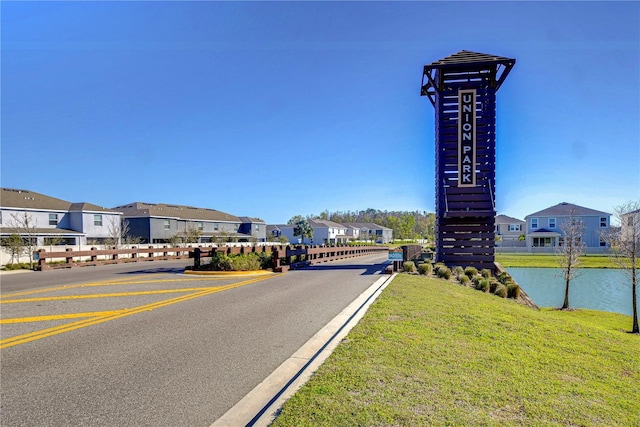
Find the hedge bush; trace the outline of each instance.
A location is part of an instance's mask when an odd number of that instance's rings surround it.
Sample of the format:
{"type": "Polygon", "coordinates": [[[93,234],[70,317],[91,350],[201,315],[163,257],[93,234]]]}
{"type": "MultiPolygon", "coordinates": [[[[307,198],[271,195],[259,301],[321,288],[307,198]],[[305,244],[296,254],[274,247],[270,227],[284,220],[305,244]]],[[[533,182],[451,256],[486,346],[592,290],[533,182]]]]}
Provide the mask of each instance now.
{"type": "Polygon", "coordinates": [[[414,262],[410,261],[407,261],[403,263],[403,271],[405,272],[412,273],[416,271],[416,267],[414,262]]]}
{"type": "Polygon", "coordinates": [[[478,272],[477,268],[473,267],[466,267],[464,270],[465,275],[466,275],[471,279],[473,279],[477,274],[478,276],[478,272]]]}
{"type": "Polygon", "coordinates": [[[506,287],[507,291],[507,297],[510,298],[516,299],[520,298],[521,290],[520,286],[517,284],[513,283],[509,283],[506,287]]]}
{"type": "Polygon", "coordinates": [[[271,258],[261,253],[253,253],[232,255],[228,255],[220,253],[216,253],[208,267],[210,270],[217,271],[245,271],[258,270],[268,268],[271,264],[271,258]]]}
{"type": "Polygon", "coordinates": [[[468,286],[470,286],[469,285],[471,281],[468,276],[464,275],[463,275],[458,278],[458,279],[461,284],[461,285],[468,286]]]}
{"type": "Polygon", "coordinates": [[[504,298],[506,298],[508,293],[507,288],[505,285],[501,284],[499,285],[498,285],[494,293],[494,295],[504,298]]]}
{"type": "Polygon", "coordinates": [[[423,263],[418,265],[418,270],[420,274],[424,275],[428,275],[431,273],[432,269],[432,264],[430,263],[423,263]]]}
{"type": "Polygon", "coordinates": [[[438,268],[437,275],[440,279],[441,278],[448,280],[451,278],[452,273],[450,269],[447,267],[445,266],[438,268]]]}
{"type": "Polygon", "coordinates": [[[486,279],[488,279],[492,277],[492,275],[491,270],[487,269],[482,269],[481,271],[481,275],[486,279]]]}
{"type": "Polygon", "coordinates": [[[479,280],[475,286],[476,289],[485,292],[489,292],[490,287],[490,283],[488,279],[483,278],[479,280]]]}

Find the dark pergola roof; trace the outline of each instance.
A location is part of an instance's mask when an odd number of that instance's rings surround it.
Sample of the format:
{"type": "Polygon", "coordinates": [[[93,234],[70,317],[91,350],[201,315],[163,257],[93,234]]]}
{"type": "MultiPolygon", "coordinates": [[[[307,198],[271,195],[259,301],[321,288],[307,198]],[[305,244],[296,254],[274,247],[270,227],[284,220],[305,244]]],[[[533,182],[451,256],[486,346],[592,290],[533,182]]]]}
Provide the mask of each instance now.
{"type": "Polygon", "coordinates": [[[441,90],[442,81],[436,83],[436,74],[438,70],[454,72],[459,71],[480,70],[484,69],[491,70],[493,74],[494,81],[493,85],[496,91],[498,90],[515,64],[515,59],[488,54],[463,50],[454,54],[424,66],[422,79],[421,96],[428,96],[433,105],[435,105],[435,92],[441,90]]]}
{"type": "Polygon", "coordinates": [[[435,61],[430,64],[425,66],[425,70],[430,69],[458,68],[462,65],[472,64],[477,67],[499,64],[505,65],[506,66],[515,64],[515,59],[508,58],[489,54],[473,52],[471,51],[463,50],[439,60],[435,61]]]}

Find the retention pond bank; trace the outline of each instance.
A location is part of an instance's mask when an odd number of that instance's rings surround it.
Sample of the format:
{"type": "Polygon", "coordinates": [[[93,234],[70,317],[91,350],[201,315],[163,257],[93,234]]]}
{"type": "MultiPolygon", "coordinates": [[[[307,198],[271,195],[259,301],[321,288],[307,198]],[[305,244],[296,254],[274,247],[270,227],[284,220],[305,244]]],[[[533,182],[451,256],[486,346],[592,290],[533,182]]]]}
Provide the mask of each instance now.
{"type": "MultiPolygon", "coordinates": [[[[572,280],[570,287],[569,300],[571,308],[584,308],[618,313],[632,316],[631,285],[630,277],[626,275],[624,270],[614,269],[604,269],[590,268],[579,270],[579,276],[572,280]]],[[[509,267],[505,268],[509,273],[536,304],[541,307],[561,307],[563,302],[565,284],[560,268],[521,268],[509,267]]]]}

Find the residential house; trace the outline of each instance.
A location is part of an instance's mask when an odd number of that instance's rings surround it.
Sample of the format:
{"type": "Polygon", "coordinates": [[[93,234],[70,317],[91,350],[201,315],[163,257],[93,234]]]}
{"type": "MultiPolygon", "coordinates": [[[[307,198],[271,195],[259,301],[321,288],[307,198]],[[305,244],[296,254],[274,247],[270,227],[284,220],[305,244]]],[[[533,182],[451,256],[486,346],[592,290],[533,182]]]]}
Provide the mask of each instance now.
{"type": "Polygon", "coordinates": [[[351,230],[351,235],[355,240],[373,241],[383,244],[393,242],[393,230],[389,228],[372,223],[345,223],[344,226],[351,230]],[[358,232],[352,231],[355,229],[359,230],[358,232]]]}
{"type": "MultiPolygon", "coordinates": [[[[326,220],[315,220],[309,219],[308,221],[313,230],[313,237],[304,239],[304,244],[319,245],[339,245],[346,244],[350,238],[347,235],[347,228],[341,224],[326,220]]],[[[302,244],[302,237],[294,235],[295,224],[277,224],[269,226],[272,235],[276,238],[283,236],[287,238],[292,244],[302,244]]]]}
{"type": "Polygon", "coordinates": [[[314,244],[335,245],[342,245],[348,243],[347,228],[341,224],[327,220],[314,219],[308,221],[314,230],[314,235],[313,240],[314,244]]]}
{"type": "Polygon", "coordinates": [[[609,232],[611,214],[564,202],[559,204],[531,214],[525,217],[526,225],[526,244],[528,249],[541,248],[553,248],[563,244],[562,228],[564,223],[573,219],[582,221],[585,227],[582,239],[586,246],[587,252],[597,252],[605,250],[607,244],[605,236],[609,232]]]}
{"type": "Polygon", "coordinates": [[[281,225],[271,225],[271,224],[266,226],[267,240],[272,241],[279,241],[282,236],[283,236],[282,232],[281,225]]]}
{"type": "Polygon", "coordinates": [[[495,224],[496,246],[499,247],[511,248],[516,247],[526,247],[526,242],[524,238],[526,234],[526,222],[522,220],[504,215],[500,214],[495,217],[495,224]]]}
{"type": "Polygon", "coordinates": [[[134,202],[114,208],[122,212],[124,220],[128,227],[130,236],[140,239],[140,243],[167,243],[177,240],[188,240],[187,236],[196,236],[197,242],[208,243],[264,241],[265,237],[265,225],[262,221],[245,217],[246,221],[237,216],[213,209],[161,203],[134,202]]]}
{"type": "Polygon", "coordinates": [[[240,233],[252,236],[252,240],[255,242],[266,242],[266,223],[262,220],[258,218],[254,218],[241,216],[239,217],[242,222],[239,229],[239,233],[240,233]]]}
{"type": "Polygon", "coordinates": [[[122,213],[115,210],[105,208],[89,203],[73,203],[32,191],[19,189],[1,188],[0,205],[0,235],[4,238],[16,233],[24,238],[31,238],[36,246],[53,245],[82,245],[95,243],[99,244],[113,238],[114,230],[119,230],[122,213]],[[30,227],[18,226],[26,218],[30,227]]]}

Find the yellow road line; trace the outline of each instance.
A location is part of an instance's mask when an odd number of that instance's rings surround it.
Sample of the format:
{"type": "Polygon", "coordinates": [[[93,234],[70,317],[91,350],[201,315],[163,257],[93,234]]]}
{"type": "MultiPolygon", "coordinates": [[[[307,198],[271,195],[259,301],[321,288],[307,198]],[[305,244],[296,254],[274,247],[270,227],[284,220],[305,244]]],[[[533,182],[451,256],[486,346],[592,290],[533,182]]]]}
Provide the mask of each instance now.
{"type": "Polygon", "coordinates": [[[204,278],[181,278],[179,279],[165,279],[143,280],[138,280],[134,281],[127,279],[120,281],[112,281],[114,280],[99,282],[93,282],[70,285],[65,285],[18,292],[11,293],[0,295],[0,301],[6,298],[13,298],[18,296],[22,296],[56,291],[61,290],[75,289],[85,287],[105,286],[130,285],[169,282],[183,282],[200,281],[223,280],[230,280],[227,278],[216,278],[212,277],[204,278]]]}
{"type": "Polygon", "coordinates": [[[134,296],[171,293],[189,292],[206,290],[212,288],[206,287],[199,287],[197,288],[186,288],[162,290],[140,291],[99,294],[75,295],[61,296],[41,297],[6,300],[0,301],[0,304],[20,303],[24,303],[46,301],[73,300],[76,299],[92,299],[96,298],[119,297],[134,296]]]}
{"type": "Polygon", "coordinates": [[[0,340],[0,349],[6,348],[40,339],[51,336],[116,319],[166,306],[180,302],[235,288],[265,280],[275,276],[260,277],[224,286],[212,288],[191,294],[124,310],[120,313],[103,316],[74,322],[21,335],[0,340]]]}
{"type": "Polygon", "coordinates": [[[16,318],[0,319],[0,324],[8,324],[27,323],[45,321],[49,321],[69,319],[76,318],[99,317],[107,316],[124,312],[127,309],[122,309],[120,310],[116,310],[96,312],[72,313],[66,314],[50,315],[16,318]]]}

